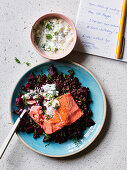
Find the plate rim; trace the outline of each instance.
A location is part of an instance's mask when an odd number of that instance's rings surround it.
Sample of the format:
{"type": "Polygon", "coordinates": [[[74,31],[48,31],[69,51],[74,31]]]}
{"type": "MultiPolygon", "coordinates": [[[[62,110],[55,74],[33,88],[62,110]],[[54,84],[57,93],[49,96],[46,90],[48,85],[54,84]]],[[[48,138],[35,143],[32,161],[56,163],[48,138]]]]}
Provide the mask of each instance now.
{"type": "Polygon", "coordinates": [[[14,92],[15,89],[18,84],[18,82],[22,79],[24,75],[28,73],[29,71],[38,66],[52,62],[64,63],[68,63],[76,65],[82,68],[88,72],[96,81],[99,86],[100,89],[103,97],[104,103],[104,111],[103,120],[100,127],[97,132],[95,136],[87,145],[82,148],[78,150],[67,154],[61,155],[53,155],[42,153],[34,149],[26,143],[24,141],[16,131],[16,134],[23,144],[33,151],[41,155],[47,156],[50,157],[58,158],[63,157],[67,157],[78,153],[84,150],[85,149],[94,142],[95,139],[97,138],[101,131],[104,125],[104,124],[106,117],[107,106],[106,97],[103,89],[100,83],[91,71],[89,70],[84,66],[78,63],[72,61],[66,60],[62,61],[58,61],[48,60],[48,61],[40,63],[40,64],[35,65],[28,70],[23,73],[18,80],[11,93],[10,101],[10,105],[9,109],[10,111],[10,115],[9,113],[11,120],[11,125],[13,125],[13,123],[11,113],[11,107],[12,99],[14,92]]]}

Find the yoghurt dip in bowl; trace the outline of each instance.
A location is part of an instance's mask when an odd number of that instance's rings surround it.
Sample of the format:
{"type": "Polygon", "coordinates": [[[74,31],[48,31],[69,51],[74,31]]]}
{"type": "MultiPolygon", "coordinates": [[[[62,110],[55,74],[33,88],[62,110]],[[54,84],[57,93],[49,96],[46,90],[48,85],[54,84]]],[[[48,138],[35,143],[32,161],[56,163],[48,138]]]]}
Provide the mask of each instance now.
{"type": "Polygon", "coordinates": [[[31,31],[31,40],[33,45],[39,54],[44,57],[49,59],[53,59],[53,60],[62,58],[68,55],[73,49],[75,45],[77,37],[77,35],[75,27],[73,23],[70,19],[65,16],[61,14],[55,13],[51,13],[44,15],[37,20],[34,24],[31,31]]]}

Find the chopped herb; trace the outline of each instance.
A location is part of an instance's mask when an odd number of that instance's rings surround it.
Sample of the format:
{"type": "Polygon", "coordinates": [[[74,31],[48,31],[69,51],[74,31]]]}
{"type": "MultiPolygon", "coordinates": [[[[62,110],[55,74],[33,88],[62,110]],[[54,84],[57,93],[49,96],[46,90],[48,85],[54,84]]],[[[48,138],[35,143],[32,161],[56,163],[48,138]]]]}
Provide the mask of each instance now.
{"type": "Polygon", "coordinates": [[[52,105],[52,101],[50,101],[49,103],[50,107],[52,105]]]}
{"type": "Polygon", "coordinates": [[[57,30],[54,34],[56,37],[58,34],[57,30]]]}
{"type": "Polygon", "coordinates": [[[58,51],[58,48],[55,48],[55,52],[58,51]]]}
{"type": "Polygon", "coordinates": [[[48,73],[47,79],[50,81],[54,80],[53,79],[48,73]]]}
{"type": "Polygon", "coordinates": [[[66,78],[66,74],[63,74],[63,77],[66,78]]]}
{"type": "Polygon", "coordinates": [[[35,136],[37,133],[36,128],[34,131],[35,136]]]}
{"type": "Polygon", "coordinates": [[[25,30],[27,27],[24,27],[25,30]]]}
{"type": "Polygon", "coordinates": [[[50,96],[51,94],[50,93],[46,93],[46,97],[50,96]]]}
{"type": "Polygon", "coordinates": [[[52,25],[51,24],[47,24],[46,27],[49,31],[52,30],[52,25]]]}
{"type": "Polygon", "coordinates": [[[15,61],[19,64],[21,64],[20,60],[19,59],[15,57],[15,61]]]}
{"type": "Polygon", "coordinates": [[[45,48],[45,44],[42,44],[42,48],[45,48]]]}
{"type": "Polygon", "coordinates": [[[49,143],[44,146],[46,147],[50,145],[51,144],[49,143]]]}
{"type": "Polygon", "coordinates": [[[42,135],[45,135],[47,133],[43,132],[42,135]]]}
{"type": "Polygon", "coordinates": [[[54,116],[52,115],[46,115],[46,119],[48,120],[54,116]]]}
{"type": "Polygon", "coordinates": [[[21,87],[21,90],[24,90],[25,88],[25,86],[23,84],[21,87]]]}
{"type": "Polygon", "coordinates": [[[56,109],[58,113],[60,113],[58,109],[56,109]]]}
{"type": "Polygon", "coordinates": [[[45,133],[46,138],[47,137],[51,137],[49,135],[45,133]]]}
{"type": "Polygon", "coordinates": [[[50,141],[48,140],[52,137],[49,135],[45,134],[45,139],[44,140],[45,142],[50,141]]]}
{"type": "Polygon", "coordinates": [[[21,96],[21,92],[19,90],[18,92],[18,96],[21,96]]]}
{"type": "Polygon", "coordinates": [[[75,147],[79,147],[80,143],[81,143],[79,139],[75,138],[74,137],[74,141],[73,139],[75,145],[77,146],[75,147]]]}
{"type": "Polygon", "coordinates": [[[65,37],[65,35],[66,34],[62,33],[62,37],[65,37]]]}
{"type": "Polygon", "coordinates": [[[49,40],[50,39],[52,39],[52,35],[50,34],[46,34],[46,38],[49,40]]]}
{"type": "Polygon", "coordinates": [[[44,115],[46,112],[46,110],[43,110],[44,115]]]}
{"type": "Polygon", "coordinates": [[[26,65],[29,66],[30,66],[30,63],[29,62],[25,62],[26,65]]]}
{"type": "Polygon", "coordinates": [[[36,127],[40,127],[38,124],[34,123],[33,126],[36,127]]]}
{"type": "Polygon", "coordinates": [[[39,76],[37,80],[38,83],[42,82],[41,81],[41,76],[39,76]]]}
{"type": "Polygon", "coordinates": [[[24,96],[24,101],[23,105],[25,106],[29,105],[27,104],[27,100],[24,96]]]}

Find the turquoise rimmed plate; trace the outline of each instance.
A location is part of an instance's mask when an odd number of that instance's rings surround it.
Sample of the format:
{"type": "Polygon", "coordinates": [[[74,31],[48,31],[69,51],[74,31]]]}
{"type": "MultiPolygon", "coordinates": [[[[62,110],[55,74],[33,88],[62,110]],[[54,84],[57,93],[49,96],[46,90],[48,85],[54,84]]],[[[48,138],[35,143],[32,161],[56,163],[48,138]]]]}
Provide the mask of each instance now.
{"type": "Polygon", "coordinates": [[[22,76],[18,82],[13,92],[11,102],[11,119],[13,124],[16,120],[18,115],[13,114],[13,110],[17,109],[16,108],[15,100],[17,96],[17,94],[20,89],[21,85],[26,83],[27,81],[28,76],[32,70],[35,74],[39,74],[42,72],[47,75],[48,73],[47,68],[48,70],[49,66],[53,64],[57,69],[60,72],[62,72],[66,74],[68,70],[73,69],[75,73],[75,76],[79,78],[79,80],[83,86],[89,87],[91,95],[91,98],[93,102],[91,103],[90,107],[93,113],[92,119],[94,120],[96,124],[95,125],[88,128],[84,131],[83,137],[78,144],[78,145],[75,144],[73,140],[68,140],[68,141],[61,144],[56,143],[52,142],[48,145],[46,147],[46,143],[43,142],[43,138],[42,136],[39,138],[35,139],[33,138],[33,134],[28,134],[24,132],[18,132],[17,134],[22,142],[29,148],[38,153],[44,155],[52,157],[63,157],[72,155],[81,151],[86,148],[93,142],[100,132],[104,124],[105,119],[106,115],[106,101],[105,97],[104,92],[100,84],[94,76],[89,70],[82,66],[76,63],[70,62],[65,62],[51,61],[36,66],[31,69],[22,76]]]}

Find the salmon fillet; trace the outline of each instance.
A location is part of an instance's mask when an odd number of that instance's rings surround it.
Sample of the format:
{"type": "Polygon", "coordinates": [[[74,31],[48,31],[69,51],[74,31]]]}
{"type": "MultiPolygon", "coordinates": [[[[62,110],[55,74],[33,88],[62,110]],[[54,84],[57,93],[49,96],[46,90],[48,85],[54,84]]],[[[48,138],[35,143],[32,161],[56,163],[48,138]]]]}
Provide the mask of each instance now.
{"type": "MultiPolygon", "coordinates": [[[[81,111],[76,103],[70,93],[66,94],[65,94],[57,98],[60,104],[60,107],[56,110],[54,112],[53,118],[51,118],[47,120],[46,117],[41,114],[41,118],[40,116],[41,121],[35,118],[37,116],[34,116],[34,121],[40,125],[44,130],[46,134],[51,134],[61,129],[65,126],[70,125],[80,118],[84,113],[81,111]]],[[[39,114],[40,111],[38,109],[41,109],[40,106],[32,106],[31,111],[30,109],[29,115],[32,116],[31,112],[35,111],[34,114],[39,114]],[[37,112],[36,110],[37,109],[37,112]]],[[[39,117],[38,115],[37,118],[39,117]]]]}
{"type": "Polygon", "coordinates": [[[43,123],[43,114],[42,116],[43,111],[41,109],[43,108],[40,106],[32,106],[29,113],[28,113],[31,118],[38,124],[42,127],[43,123]]]}

